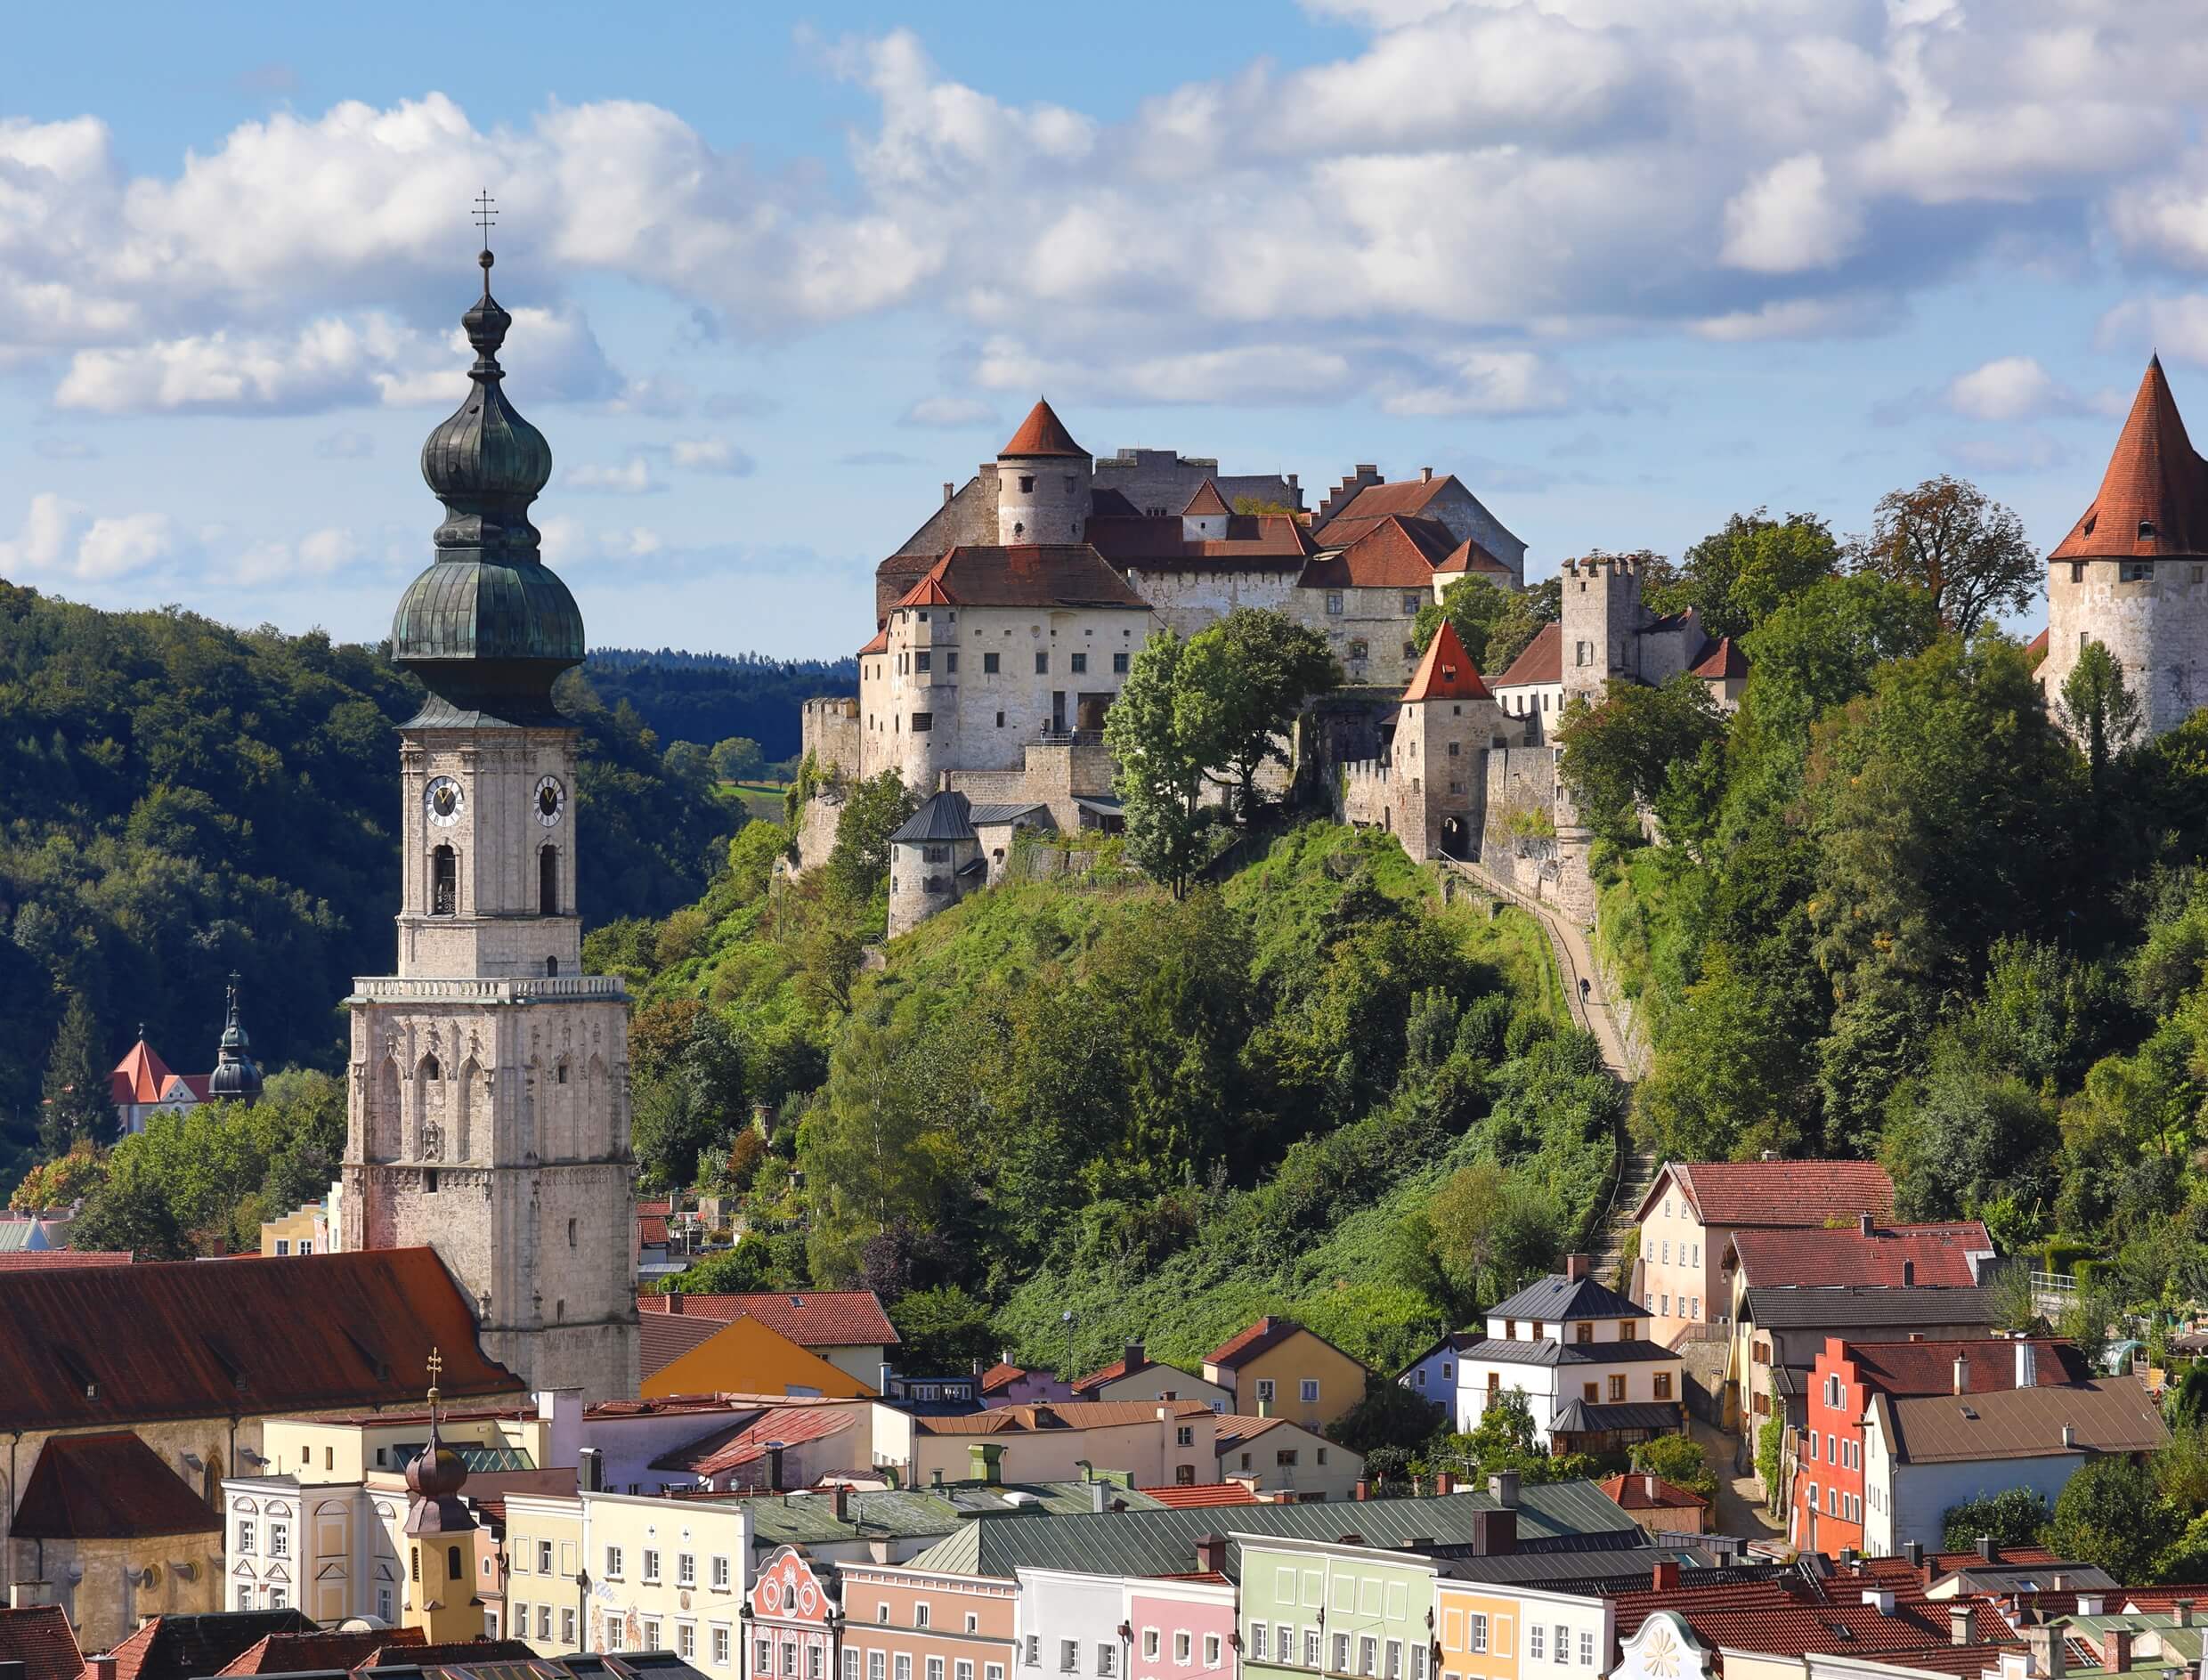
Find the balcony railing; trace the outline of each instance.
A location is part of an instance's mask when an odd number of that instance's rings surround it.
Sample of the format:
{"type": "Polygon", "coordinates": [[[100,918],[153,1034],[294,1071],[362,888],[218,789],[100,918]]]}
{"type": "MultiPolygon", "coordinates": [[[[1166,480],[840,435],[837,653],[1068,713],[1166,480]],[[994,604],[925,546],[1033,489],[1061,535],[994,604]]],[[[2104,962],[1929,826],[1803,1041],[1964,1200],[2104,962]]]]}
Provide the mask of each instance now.
{"type": "Polygon", "coordinates": [[[1046,727],[1038,733],[1036,740],[1039,744],[1052,746],[1100,746],[1104,744],[1104,733],[1100,730],[1061,729],[1046,727]]]}
{"type": "Polygon", "coordinates": [[[576,976],[442,978],[410,977],[354,977],[353,998],[362,1002],[445,1001],[487,1003],[523,1003],[539,1001],[589,1001],[619,1000],[626,998],[625,979],[621,976],[576,976]]]}

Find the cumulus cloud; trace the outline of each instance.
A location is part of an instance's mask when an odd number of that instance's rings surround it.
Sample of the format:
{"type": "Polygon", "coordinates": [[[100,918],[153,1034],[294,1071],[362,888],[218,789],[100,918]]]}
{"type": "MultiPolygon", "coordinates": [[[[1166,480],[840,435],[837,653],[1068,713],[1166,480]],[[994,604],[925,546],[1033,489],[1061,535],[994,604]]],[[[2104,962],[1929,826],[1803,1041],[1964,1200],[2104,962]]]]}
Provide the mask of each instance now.
{"type": "Polygon", "coordinates": [[[2052,377],[2033,357],[2010,356],[1993,360],[1953,378],[1944,392],[1945,405],[1960,416],[1986,421],[2014,421],[2103,410],[2107,404],[2086,399],[2052,377]]]}
{"type": "Polygon", "coordinates": [[[1384,399],[1383,407],[1387,412],[1413,415],[1480,414],[1522,414],[1563,408],[1570,401],[1570,381],[1543,357],[1531,352],[1469,349],[1443,359],[1446,374],[1444,379],[1397,391],[1384,399]]]}
{"type": "Polygon", "coordinates": [[[752,458],[724,437],[713,436],[677,441],[670,448],[674,465],[690,470],[734,476],[748,475],[755,470],[756,464],[752,458]]]}
{"type": "Polygon", "coordinates": [[[900,424],[912,426],[948,428],[994,424],[998,417],[994,406],[981,399],[938,395],[914,402],[900,418],[900,424]]]}
{"type": "MultiPolygon", "coordinates": [[[[947,383],[1026,393],[1033,367],[1062,368],[1092,397],[1179,402],[1216,377],[1210,401],[1322,401],[1365,381],[1423,411],[1510,411],[1510,372],[1452,367],[1434,345],[1679,329],[1720,342],[1878,330],[1912,295],[1997,250],[2076,248],[2104,226],[2119,252],[2208,271],[2208,144],[2194,144],[2207,56],[2187,0],[2145,0],[2077,20],[2049,7],[1808,0],[1758,9],[1731,1],[1306,0],[1347,29],[1331,60],[1285,69],[1261,59],[1162,86],[1123,118],[997,97],[946,75],[909,30],[836,42],[819,59],[869,101],[840,172],[807,158],[783,171],[712,143],[679,114],[636,100],[551,105],[510,127],[482,126],[448,94],[266,116],[167,168],[134,175],[98,119],[0,120],[0,361],[61,358],[59,402],[99,412],[288,410],[448,400],[459,379],[447,324],[470,277],[452,258],[455,215],[486,179],[507,183],[496,285],[581,327],[565,296],[601,275],[671,291],[702,341],[756,339],[897,307],[951,315],[969,352],[947,383]]],[[[680,383],[620,380],[592,343],[564,369],[557,342],[518,323],[507,358],[516,388],[668,415],[694,405],[680,383]]]]}
{"type": "Polygon", "coordinates": [[[181,545],[173,521],[158,513],[93,515],[85,507],[51,492],[34,494],[17,537],[0,542],[0,574],[30,575],[48,574],[84,580],[105,580],[143,571],[175,556],[181,545]]]}

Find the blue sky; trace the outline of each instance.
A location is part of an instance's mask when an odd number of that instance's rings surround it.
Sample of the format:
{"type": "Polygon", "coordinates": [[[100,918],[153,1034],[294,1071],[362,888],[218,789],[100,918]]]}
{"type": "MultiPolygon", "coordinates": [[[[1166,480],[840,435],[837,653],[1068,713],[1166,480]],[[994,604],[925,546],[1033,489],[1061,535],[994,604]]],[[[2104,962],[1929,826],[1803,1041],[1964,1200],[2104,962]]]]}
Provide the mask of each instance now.
{"type": "Polygon", "coordinates": [[[1170,5],[1130,0],[1108,9],[856,5],[452,8],[110,7],[88,51],[81,16],[46,7],[12,20],[0,130],[0,576],[106,605],[177,602],[231,620],[376,637],[437,522],[414,455],[460,384],[453,327],[475,281],[467,199],[485,185],[502,203],[496,291],[518,318],[505,359],[513,398],[551,437],[559,469],[537,515],[599,642],[832,655],[871,633],[871,569],[1046,391],[1085,447],[1173,446],[1241,471],[1295,470],[1314,497],[1355,462],[1457,471],[1530,545],[1534,575],[1589,548],[1680,549],[1737,509],[1806,509],[1860,531],[1882,491],[1944,471],[1976,477],[2051,546],[2089,500],[2150,345],[2160,345],[2181,403],[2208,426],[2208,194],[2196,5],[2019,0],[1331,0],[1170,5]]]}

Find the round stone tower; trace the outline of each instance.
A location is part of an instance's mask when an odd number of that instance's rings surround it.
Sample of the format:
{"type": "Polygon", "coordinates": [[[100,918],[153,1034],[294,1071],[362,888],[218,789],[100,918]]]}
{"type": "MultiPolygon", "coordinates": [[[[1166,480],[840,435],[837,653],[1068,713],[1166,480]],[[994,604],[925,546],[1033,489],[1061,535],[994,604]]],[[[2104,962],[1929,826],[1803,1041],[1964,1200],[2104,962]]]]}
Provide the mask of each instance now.
{"type": "Polygon", "coordinates": [[[2040,678],[2051,705],[2089,641],[2104,645],[2144,705],[2147,730],[2155,735],[2174,727],[2208,700],[2208,464],[2193,450],[2157,356],[2149,362],[2094,501],[2048,559],[2049,631],[2040,678]]]}
{"type": "Polygon", "coordinates": [[[1081,543],[1091,506],[1092,459],[1074,440],[1046,402],[1040,399],[998,456],[998,541],[1002,546],[1081,543]]]}

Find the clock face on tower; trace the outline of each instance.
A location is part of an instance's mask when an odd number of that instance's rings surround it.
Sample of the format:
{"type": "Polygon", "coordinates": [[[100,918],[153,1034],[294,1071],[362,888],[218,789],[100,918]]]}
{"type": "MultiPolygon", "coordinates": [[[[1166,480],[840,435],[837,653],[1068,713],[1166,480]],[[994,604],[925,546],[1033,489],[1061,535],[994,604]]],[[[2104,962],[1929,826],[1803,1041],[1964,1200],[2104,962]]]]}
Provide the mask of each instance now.
{"type": "Polygon", "coordinates": [[[537,819],[543,827],[551,828],[561,821],[567,798],[566,790],[559,778],[547,775],[538,783],[534,798],[534,808],[537,819]]]}
{"type": "Polygon", "coordinates": [[[457,824],[464,808],[464,797],[459,784],[450,776],[439,776],[430,782],[426,790],[425,800],[426,814],[431,824],[448,829],[457,824]]]}

